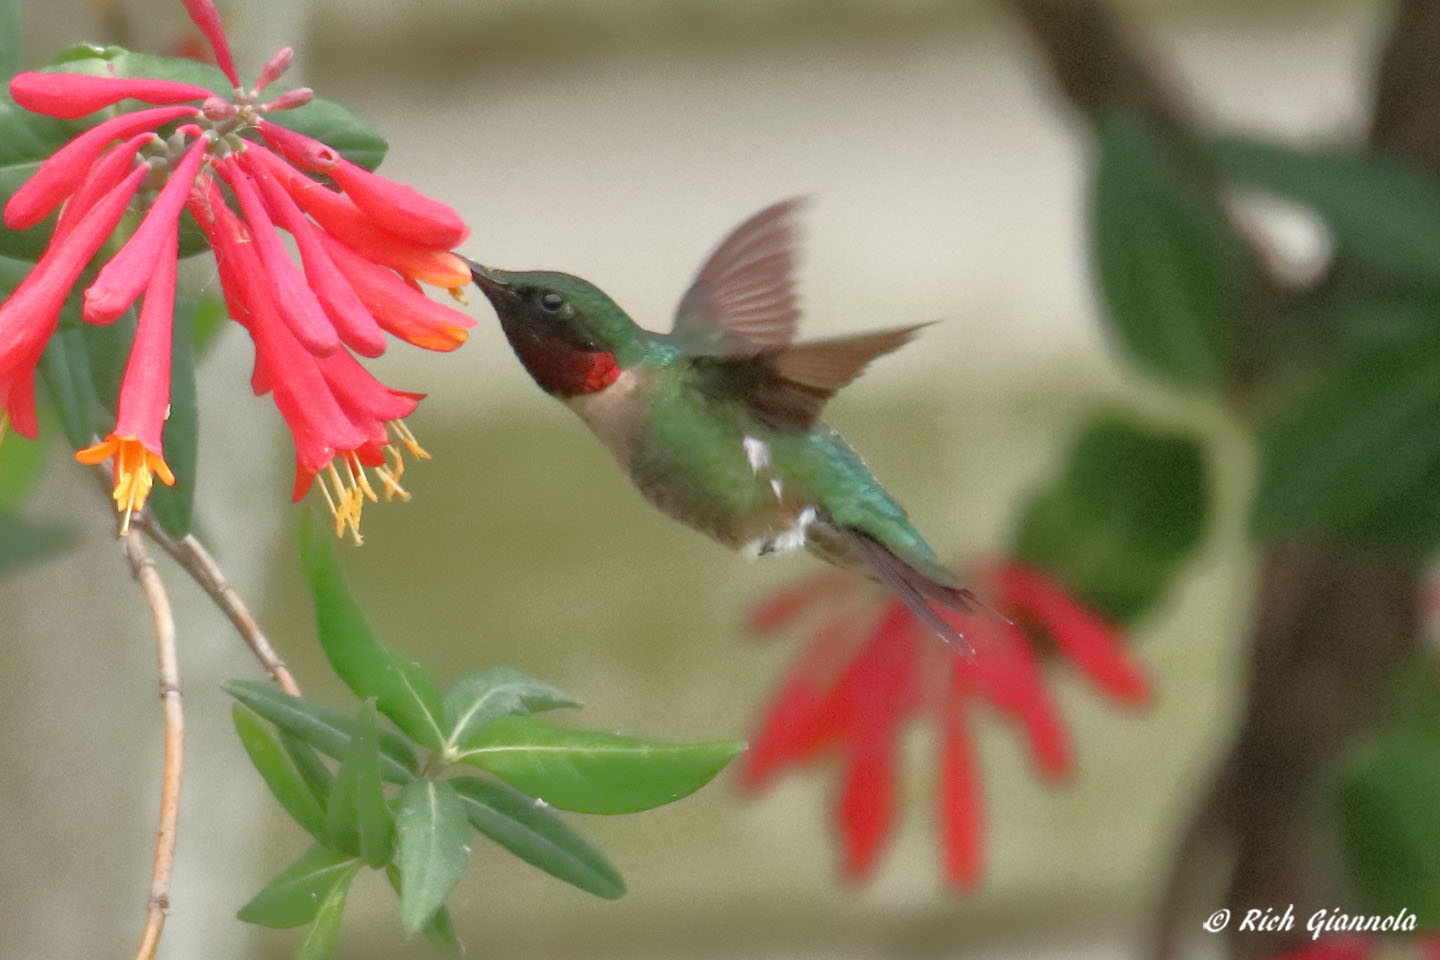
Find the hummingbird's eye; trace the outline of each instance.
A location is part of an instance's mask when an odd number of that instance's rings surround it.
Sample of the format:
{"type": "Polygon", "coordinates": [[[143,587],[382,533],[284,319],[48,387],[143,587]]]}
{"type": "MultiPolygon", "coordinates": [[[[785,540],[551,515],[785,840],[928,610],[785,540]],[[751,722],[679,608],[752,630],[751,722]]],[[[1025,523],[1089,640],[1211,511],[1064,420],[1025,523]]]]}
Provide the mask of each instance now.
{"type": "Polygon", "coordinates": [[[550,312],[557,312],[564,306],[565,300],[561,295],[553,291],[548,291],[541,296],[539,302],[543,309],[550,312]]]}

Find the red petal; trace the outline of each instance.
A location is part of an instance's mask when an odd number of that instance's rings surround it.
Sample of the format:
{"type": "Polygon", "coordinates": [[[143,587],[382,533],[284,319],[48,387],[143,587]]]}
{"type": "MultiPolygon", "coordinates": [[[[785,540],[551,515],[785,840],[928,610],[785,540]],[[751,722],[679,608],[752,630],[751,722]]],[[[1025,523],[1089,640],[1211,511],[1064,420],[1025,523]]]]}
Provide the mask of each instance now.
{"type": "Polygon", "coordinates": [[[32,72],[16,74],[10,81],[10,94],[17,104],[30,111],[64,119],[77,118],[130,98],[154,104],[175,104],[212,97],[212,91],[199,86],[166,80],[69,73],[32,72]]]}
{"type": "Polygon", "coordinates": [[[884,847],[894,821],[895,805],[894,767],[891,754],[894,747],[893,742],[883,742],[864,749],[858,749],[851,755],[843,780],[838,811],[838,823],[844,849],[842,871],[848,879],[858,880],[870,873],[884,847]]]}
{"type": "Polygon", "coordinates": [[[1150,695],[1148,678],[1130,658],[1122,633],[1039,572],[1019,565],[1011,565],[1002,572],[1001,582],[1007,603],[1040,621],[1054,637],[1060,649],[1094,685],[1118,701],[1135,704],[1147,703],[1150,695]]]}
{"type": "Polygon", "coordinates": [[[448,251],[411,244],[390,235],[358,208],[349,198],[300,173],[283,160],[257,144],[249,144],[245,154],[269,175],[274,177],[306,212],[330,234],[360,256],[424,282],[447,288],[463,287],[471,281],[470,271],[461,259],[448,251]]]}
{"type": "Polygon", "coordinates": [[[475,321],[466,315],[437,303],[407,286],[395,273],[358,255],[331,237],[322,235],[327,252],[370,312],[387,332],[421,348],[439,351],[452,350],[464,343],[475,321]]]}
{"type": "Polygon", "coordinates": [[[298,339],[313,353],[324,355],[332,352],[340,345],[337,332],[312,291],[287,253],[268,215],[252,178],[230,158],[218,164],[217,169],[235,193],[269,283],[272,300],[298,339]]]}
{"type": "Polygon", "coordinates": [[[211,0],[182,0],[190,17],[208,41],[215,55],[216,62],[234,87],[238,89],[240,85],[231,54],[222,21],[211,0]]]}
{"type": "Polygon", "coordinates": [[[180,214],[204,158],[207,142],[201,138],[191,146],[173,172],[138,228],[117,254],[100,271],[94,283],[85,291],[83,317],[88,323],[109,324],[130,306],[144,289],[161,258],[170,254],[180,214]]]}
{"type": "Polygon", "coordinates": [[[1025,639],[1014,625],[996,623],[977,647],[985,652],[973,664],[956,659],[953,670],[968,677],[968,682],[976,692],[991,702],[1003,713],[1023,726],[1028,740],[1032,762],[1041,775],[1052,780],[1067,778],[1073,771],[1073,751],[1070,739],[1047,688],[1044,673],[1025,639]]]}
{"type": "MultiPolygon", "coordinates": [[[[305,216],[288,193],[271,176],[247,163],[260,190],[268,213],[291,234],[301,255],[307,281],[345,345],[364,356],[375,357],[383,354],[386,344],[384,333],[336,266],[325,249],[317,227],[305,216]]],[[[241,162],[245,163],[253,151],[246,150],[241,162]]]]}
{"type": "Polygon", "coordinates": [[[972,890],[978,886],[984,864],[983,793],[960,704],[956,703],[943,712],[943,743],[938,785],[945,872],[950,883],[972,890]]]}
{"type": "Polygon", "coordinates": [[[257,94],[265,89],[287,71],[293,61],[294,53],[293,49],[289,47],[284,47],[271,57],[263,67],[254,86],[254,90],[257,94]]]}
{"type": "Polygon", "coordinates": [[[1314,943],[1303,945],[1272,956],[1269,960],[1367,960],[1372,954],[1372,942],[1363,938],[1352,936],[1341,936],[1327,938],[1314,943]]]}
{"type": "Polygon", "coordinates": [[[53,236],[61,236],[73,228],[98,199],[120,182],[133,168],[136,156],[141,147],[157,137],[153,132],[146,132],[137,135],[103,153],[92,165],[79,187],[65,203],[53,236]]]}
{"type": "Polygon", "coordinates": [[[328,175],[355,204],[385,230],[399,238],[423,246],[449,249],[464,241],[469,232],[460,215],[447,205],[426,196],[410,187],[390,180],[351,163],[325,144],[272,123],[262,121],[258,127],[263,136],[291,161],[316,172],[328,175]]]}
{"type": "Polygon", "coordinates": [[[356,426],[384,436],[384,423],[412,415],[418,404],[418,395],[392,390],[381,383],[345,350],[338,350],[328,357],[318,358],[321,371],[339,403],[356,426]]]}
{"type": "Polygon", "coordinates": [[[114,140],[131,137],[143,131],[152,130],[179,118],[198,115],[196,108],[185,106],[155,108],[120,115],[103,122],[74,138],[42,164],[38,170],[12,195],[5,208],[4,224],[12,230],[25,229],[38,223],[80,184],[98,155],[114,140]]]}
{"type": "Polygon", "coordinates": [[[33,360],[21,366],[13,383],[8,389],[8,398],[4,382],[4,375],[0,372],[0,398],[8,409],[11,427],[24,436],[32,440],[37,438],[38,427],[35,410],[34,387],[35,361],[33,360]]]}
{"type": "Polygon", "coordinates": [[[764,786],[786,767],[796,764],[813,755],[824,742],[820,712],[826,700],[822,692],[809,678],[799,674],[791,674],[770,701],[742,759],[740,782],[743,788],[757,790],[764,786]]]}
{"type": "Polygon", "coordinates": [[[169,234],[161,248],[161,255],[149,279],[118,401],[118,413],[113,436],[137,439],[151,453],[163,457],[162,432],[169,411],[172,332],[178,250],[178,219],[169,221],[169,234]]]}

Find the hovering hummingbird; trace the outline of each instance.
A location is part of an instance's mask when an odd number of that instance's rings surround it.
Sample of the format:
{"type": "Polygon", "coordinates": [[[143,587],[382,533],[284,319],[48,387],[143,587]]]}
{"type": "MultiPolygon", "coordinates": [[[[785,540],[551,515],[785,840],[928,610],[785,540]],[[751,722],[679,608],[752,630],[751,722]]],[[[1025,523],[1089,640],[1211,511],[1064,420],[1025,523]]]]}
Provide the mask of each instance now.
{"type": "Polygon", "coordinates": [[[647,499],[660,510],[730,547],[757,557],[805,549],[831,564],[862,573],[886,585],[925,623],[968,654],[970,646],[929,604],[967,611],[976,598],[957,581],[839,433],[818,419],[825,402],[859,375],[870,361],[907,343],[923,324],[833,339],[793,344],[799,312],[792,284],[800,201],[792,199],[768,207],[735,229],[712,254],[681,301],[669,335],[643,330],[597,286],[560,272],[509,272],[470,263],[474,281],[491,302],[513,351],[539,386],[574,410],[614,455],[647,499]]]}

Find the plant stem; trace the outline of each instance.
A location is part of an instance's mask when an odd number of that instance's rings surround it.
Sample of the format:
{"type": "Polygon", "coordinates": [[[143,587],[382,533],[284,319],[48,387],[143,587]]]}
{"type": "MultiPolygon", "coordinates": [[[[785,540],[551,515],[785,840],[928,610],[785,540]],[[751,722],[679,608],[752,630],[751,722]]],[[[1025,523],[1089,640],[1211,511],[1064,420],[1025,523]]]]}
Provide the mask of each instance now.
{"type": "Polygon", "coordinates": [[[163,706],[163,761],[160,809],[146,919],[135,960],[152,960],[166,920],[175,851],[183,771],[184,727],[173,614],[165,587],[143,542],[137,534],[126,534],[120,538],[132,575],[140,586],[151,613],[155,629],[159,693],[163,706]]]}

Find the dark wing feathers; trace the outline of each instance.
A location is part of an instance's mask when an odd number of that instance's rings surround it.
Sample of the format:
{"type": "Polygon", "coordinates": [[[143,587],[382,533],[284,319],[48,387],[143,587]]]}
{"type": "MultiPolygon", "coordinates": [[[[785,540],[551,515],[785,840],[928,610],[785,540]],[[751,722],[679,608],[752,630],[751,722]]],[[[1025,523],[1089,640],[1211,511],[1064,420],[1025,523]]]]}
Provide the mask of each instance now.
{"type": "Polygon", "coordinates": [[[791,198],[766,208],[736,228],[711,255],[680,302],[672,335],[691,353],[728,357],[748,357],[789,344],[793,338],[800,313],[792,282],[798,236],[797,213],[805,201],[791,198]]]}

